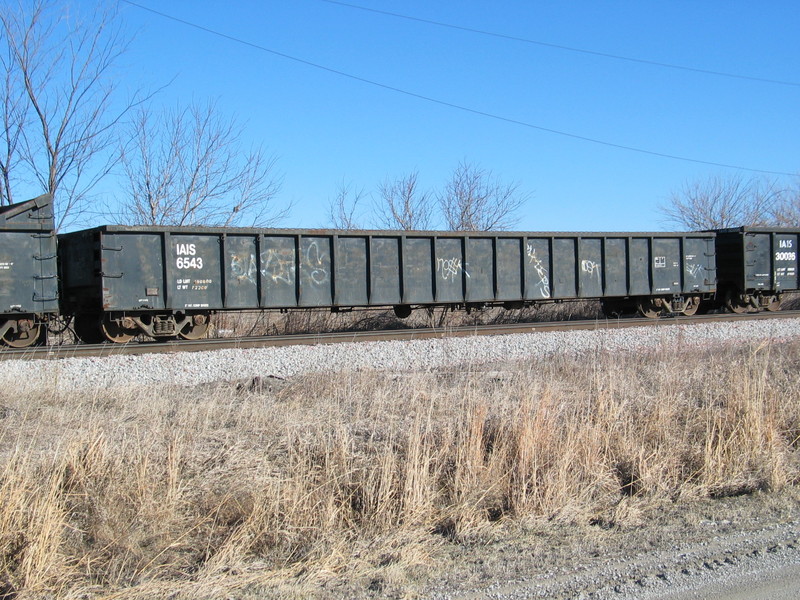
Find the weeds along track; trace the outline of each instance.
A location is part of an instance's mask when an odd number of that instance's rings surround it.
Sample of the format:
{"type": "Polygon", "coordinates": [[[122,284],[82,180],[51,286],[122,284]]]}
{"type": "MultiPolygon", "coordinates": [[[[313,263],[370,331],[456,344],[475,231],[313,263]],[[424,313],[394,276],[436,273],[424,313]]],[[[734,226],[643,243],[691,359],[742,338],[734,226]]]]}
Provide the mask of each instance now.
{"type": "MultiPolygon", "coordinates": [[[[681,506],[786,490],[800,483],[800,335],[784,340],[757,339],[709,348],[687,346],[677,353],[671,340],[634,352],[597,351],[577,357],[565,353],[448,369],[340,371],[300,375],[248,385],[224,379],[185,385],[156,382],[75,389],[65,384],[62,370],[26,390],[0,385],[0,590],[6,597],[120,598],[423,597],[443,579],[437,571],[441,555],[479,546],[505,546],[505,539],[527,534],[546,540],[526,574],[530,579],[571,565],[547,563],[561,532],[573,526],[583,546],[614,531],[638,532],[649,514],[659,514],[659,506],[681,506]]],[[[134,368],[139,357],[122,357],[134,368]]]]}
{"type": "Polygon", "coordinates": [[[113,355],[134,355],[159,353],[194,352],[235,348],[253,348],[281,346],[329,344],[354,342],[419,340],[440,338],[515,334],[551,331],[570,331],[616,329],[635,327],[655,327],[679,324],[716,323],[755,320],[790,319],[800,317],[800,309],[787,311],[740,314],[725,313],[652,319],[635,317],[617,318],[599,318],[559,321],[441,326],[418,328],[344,331],[234,337],[225,337],[163,342],[139,341],[123,344],[68,344],[37,347],[20,350],[5,348],[0,349],[0,359],[53,359],[73,357],[99,357],[113,355]]]}

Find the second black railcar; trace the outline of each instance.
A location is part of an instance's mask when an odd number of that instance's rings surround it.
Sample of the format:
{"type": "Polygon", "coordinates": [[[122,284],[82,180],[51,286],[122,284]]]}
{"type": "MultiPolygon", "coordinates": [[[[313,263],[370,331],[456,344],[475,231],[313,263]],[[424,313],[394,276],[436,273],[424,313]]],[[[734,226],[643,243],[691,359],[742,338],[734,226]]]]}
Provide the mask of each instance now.
{"type": "Polygon", "coordinates": [[[105,226],[59,236],[64,312],[75,315],[75,330],[83,340],[124,342],[141,333],[154,337],[203,337],[214,312],[254,309],[286,310],[319,307],[341,310],[363,307],[393,307],[399,317],[409,316],[414,308],[439,305],[463,308],[494,306],[516,308],[535,303],[601,298],[609,311],[638,310],[652,318],[665,311],[692,314],[715,293],[716,268],[713,233],[588,233],[356,231],[105,226]]]}

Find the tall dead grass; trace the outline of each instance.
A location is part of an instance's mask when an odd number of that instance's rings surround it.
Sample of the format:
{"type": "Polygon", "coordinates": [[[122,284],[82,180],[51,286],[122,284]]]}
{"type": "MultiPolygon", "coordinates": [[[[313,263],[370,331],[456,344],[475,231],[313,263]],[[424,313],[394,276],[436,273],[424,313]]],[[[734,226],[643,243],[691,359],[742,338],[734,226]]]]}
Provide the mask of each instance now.
{"type": "Polygon", "coordinates": [[[513,310],[507,310],[499,307],[470,310],[451,310],[447,307],[417,308],[408,319],[397,318],[391,310],[370,308],[339,312],[332,312],[328,309],[314,309],[292,310],[285,313],[274,311],[242,311],[217,313],[213,318],[213,335],[223,337],[235,337],[265,335],[283,335],[301,333],[314,333],[434,327],[442,328],[494,324],[604,318],[598,301],[583,300],[570,302],[550,303],[513,310]]]}
{"type": "Polygon", "coordinates": [[[599,353],[579,359],[559,358],[500,366],[464,365],[463,369],[414,373],[369,372],[311,376],[284,382],[269,379],[177,389],[99,390],[86,395],[52,388],[20,397],[5,389],[0,394],[0,597],[149,597],[162,595],[218,597],[249,585],[285,592],[346,575],[368,581],[377,571],[400,579],[429,560],[431,549],[447,540],[457,543],[492,530],[494,522],[565,521],[614,526],[631,522],[633,504],[771,490],[798,483],[800,434],[800,343],[721,350],[679,350],[669,347],[642,356],[599,353]]]}

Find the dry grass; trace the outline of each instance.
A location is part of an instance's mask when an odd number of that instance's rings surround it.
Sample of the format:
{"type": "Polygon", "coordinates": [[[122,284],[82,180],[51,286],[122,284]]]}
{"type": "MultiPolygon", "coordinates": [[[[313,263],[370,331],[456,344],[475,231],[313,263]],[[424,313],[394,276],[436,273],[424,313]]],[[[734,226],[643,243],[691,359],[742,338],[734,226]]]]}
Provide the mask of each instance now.
{"type": "Polygon", "coordinates": [[[507,323],[553,321],[604,318],[598,301],[585,301],[551,303],[514,310],[499,308],[476,309],[469,312],[441,307],[427,309],[419,308],[414,310],[410,318],[398,319],[391,310],[379,309],[364,309],[335,313],[327,309],[311,309],[295,310],[284,313],[269,311],[221,312],[213,317],[213,335],[221,337],[236,337],[256,335],[283,335],[299,333],[317,333],[343,331],[358,331],[434,327],[452,327],[507,323]]]}
{"type": "Polygon", "coordinates": [[[20,397],[5,389],[0,394],[0,597],[217,597],[240,593],[250,585],[283,597],[303,596],[325,582],[345,577],[370,582],[377,572],[385,580],[402,582],[424,570],[438,544],[474,539],[490,532],[497,522],[574,522],[624,526],[637,518],[630,499],[642,503],[746,493],[797,484],[800,473],[800,343],[726,350],[676,352],[673,347],[642,356],[598,355],[503,366],[499,371],[471,364],[458,371],[415,373],[356,373],[306,377],[288,382],[267,380],[179,389],[116,390],[85,395],[50,389],[20,397]]]}

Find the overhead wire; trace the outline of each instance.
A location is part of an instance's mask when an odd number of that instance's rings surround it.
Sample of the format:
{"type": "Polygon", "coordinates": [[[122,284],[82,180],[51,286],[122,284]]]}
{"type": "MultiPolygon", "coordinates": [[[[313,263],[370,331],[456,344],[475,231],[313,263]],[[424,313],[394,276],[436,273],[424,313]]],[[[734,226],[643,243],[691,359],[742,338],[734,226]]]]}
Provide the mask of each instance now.
{"type": "Polygon", "coordinates": [[[651,156],[692,163],[763,174],[786,176],[795,176],[795,173],[755,168],[732,164],[693,158],[616,143],[551,128],[473,108],[410,91],[356,75],[278,51],[192,22],[151,8],[130,0],[119,0],[124,3],[167,19],[215,36],[307,66],[382,89],[438,105],[502,122],[556,135],[604,146],[651,156]]]}
{"type": "Polygon", "coordinates": [[[616,60],[643,64],[657,67],[698,73],[708,75],[793,87],[800,87],[800,82],[781,80],[707,69],[609,53],[594,50],[563,45],[464,26],[378,9],[367,7],[338,0],[317,0],[326,3],[405,20],[491,37],[533,45],[616,60]]]}

